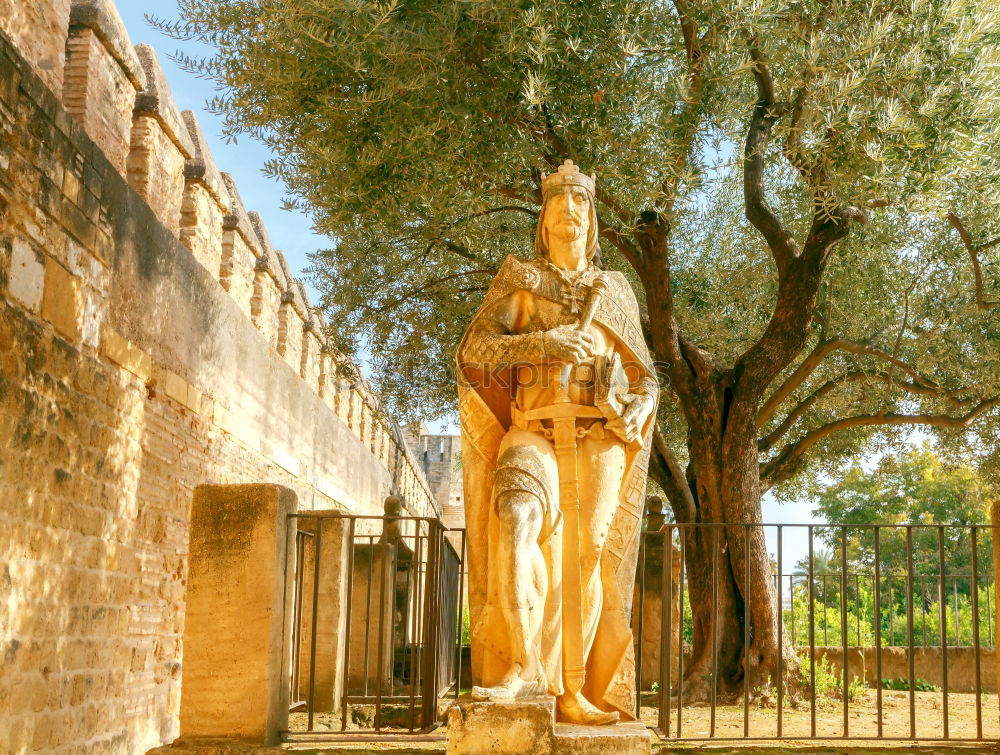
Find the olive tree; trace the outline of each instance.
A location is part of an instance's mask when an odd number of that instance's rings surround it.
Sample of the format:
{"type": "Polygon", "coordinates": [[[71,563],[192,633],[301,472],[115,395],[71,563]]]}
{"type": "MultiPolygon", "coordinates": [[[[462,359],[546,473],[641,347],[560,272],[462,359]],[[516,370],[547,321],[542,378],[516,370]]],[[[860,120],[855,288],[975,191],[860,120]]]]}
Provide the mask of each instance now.
{"type": "Polygon", "coordinates": [[[221,85],[214,105],[232,135],[251,134],[274,150],[268,169],[337,243],[314,257],[314,275],[342,348],[364,346],[371,354],[375,381],[397,411],[438,417],[455,411],[450,366],[458,338],[505,254],[530,256],[541,176],[569,157],[596,175],[603,265],[630,275],[644,308],[647,341],[664,374],[664,391],[652,468],[679,521],[723,523],[717,614],[711,610],[711,536],[693,530],[686,536],[695,641],[685,690],[705,693],[717,633],[720,693],[777,675],[778,607],[763,536],[755,532],[746,555],[742,524],[761,521],[761,497],[849,457],[885,428],[928,425],[955,442],[991,447],[1000,389],[996,361],[998,278],[991,275],[998,225],[1000,109],[997,7],[972,0],[496,0],[180,0],[180,23],[158,22],[168,34],[213,45],[212,57],[181,62],[221,85]]]}

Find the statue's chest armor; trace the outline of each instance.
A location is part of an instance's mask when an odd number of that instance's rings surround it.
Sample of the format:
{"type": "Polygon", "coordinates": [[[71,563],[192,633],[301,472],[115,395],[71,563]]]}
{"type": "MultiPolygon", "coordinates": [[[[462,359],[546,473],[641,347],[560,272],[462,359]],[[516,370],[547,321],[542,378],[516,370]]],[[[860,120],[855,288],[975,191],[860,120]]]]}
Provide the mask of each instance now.
{"type": "Polygon", "coordinates": [[[528,319],[524,332],[546,331],[564,325],[575,325],[579,320],[580,315],[572,313],[566,305],[537,296],[532,296],[528,308],[528,319]]]}

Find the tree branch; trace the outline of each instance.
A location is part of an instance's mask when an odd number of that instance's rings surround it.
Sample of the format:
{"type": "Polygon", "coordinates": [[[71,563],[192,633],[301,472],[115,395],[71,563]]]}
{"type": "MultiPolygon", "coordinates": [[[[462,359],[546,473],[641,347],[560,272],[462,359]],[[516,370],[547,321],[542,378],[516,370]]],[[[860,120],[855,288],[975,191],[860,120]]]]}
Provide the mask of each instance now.
{"type": "Polygon", "coordinates": [[[982,245],[976,245],[960,218],[950,212],[946,217],[957,231],[971,259],[975,280],[975,291],[977,307],[983,310],[995,309],[1000,306],[1000,301],[992,301],[986,300],[984,295],[981,265],[979,253],[1000,243],[1000,237],[982,245]]]}
{"type": "Polygon", "coordinates": [[[854,371],[839,376],[827,381],[797,404],[776,428],[758,441],[758,448],[762,451],[770,450],[788,431],[801,416],[812,406],[838,386],[853,382],[877,381],[893,386],[912,394],[948,398],[955,408],[971,403],[972,399],[959,396],[972,387],[968,387],[954,391],[941,391],[911,382],[897,380],[888,372],[876,372],[854,371]]]}
{"type": "Polygon", "coordinates": [[[918,425],[955,429],[963,429],[987,412],[1000,404],[1000,395],[983,401],[964,415],[957,417],[942,415],[920,414],[908,415],[889,413],[885,414],[863,415],[841,419],[824,425],[811,431],[798,440],[788,445],[775,457],[763,465],[760,479],[767,489],[790,479],[800,468],[806,452],[823,438],[840,431],[867,426],[918,425]]]}
{"type": "Polygon", "coordinates": [[[864,343],[858,343],[835,337],[819,343],[800,365],[782,384],[763,405],[758,414],[758,427],[765,425],[773,416],[778,408],[819,366],[827,356],[836,351],[842,351],[859,355],[872,356],[898,368],[910,377],[916,386],[938,393],[943,393],[937,383],[921,374],[904,361],[885,351],[864,343]]]}
{"type": "Polygon", "coordinates": [[[799,253],[798,245],[766,201],[763,181],[765,157],[773,125],[788,109],[787,103],[776,103],[774,83],[770,71],[756,48],[752,48],[750,54],[755,63],[753,72],[758,94],[758,100],[754,107],[747,134],[744,152],[744,197],[746,218],[763,235],[781,273],[799,253]]]}

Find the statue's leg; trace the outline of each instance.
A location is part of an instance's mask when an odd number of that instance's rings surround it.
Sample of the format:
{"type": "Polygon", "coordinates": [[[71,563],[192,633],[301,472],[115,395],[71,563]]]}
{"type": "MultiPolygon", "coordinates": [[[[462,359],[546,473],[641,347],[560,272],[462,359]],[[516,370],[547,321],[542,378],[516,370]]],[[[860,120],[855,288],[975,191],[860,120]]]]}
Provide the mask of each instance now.
{"type": "Polygon", "coordinates": [[[511,665],[498,684],[492,687],[474,687],[473,696],[481,699],[498,700],[534,697],[546,693],[547,685],[541,662],[541,634],[548,581],[546,564],[539,543],[546,521],[548,486],[534,458],[537,450],[529,446],[514,446],[501,453],[495,478],[494,497],[499,528],[495,552],[496,562],[490,567],[496,569],[501,607],[508,633],[511,665]]]}
{"type": "Polygon", "coordinates": [[[538,643],[547,584],[546,565],[538,544],[543,522],[543,509],[539,500],[533,494],[522,491],[510,491],[503,494],[498,502],[501,533],[501,542],[498,551],[498,566],[502,589],[508,598],[503,607],[509,630],[513,662],[521,667],[520,676],[525,679],[536,679],[541,672],[538,643]]]}

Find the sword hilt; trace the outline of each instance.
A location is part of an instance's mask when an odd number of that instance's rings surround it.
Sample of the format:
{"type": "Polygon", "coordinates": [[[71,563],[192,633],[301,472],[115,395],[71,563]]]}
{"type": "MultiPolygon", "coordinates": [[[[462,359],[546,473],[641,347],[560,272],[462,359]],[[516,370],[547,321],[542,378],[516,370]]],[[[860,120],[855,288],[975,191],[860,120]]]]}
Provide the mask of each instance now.
{"type": "MultiPolygon", "coordinates": [[[[581,317],[576,327],[577,332],[586,332],[590,327],[597,312],[601,297],[608,286],[607,280],[603,274],[599,274],[594,280],[581,317]]],[[[569,379],[573,366],[570,362],[563,366],[560,378],[560,387],[564,393],[568,387],[569,379]]]]}

